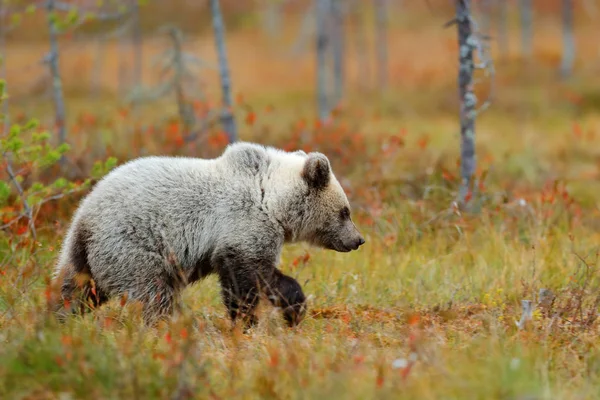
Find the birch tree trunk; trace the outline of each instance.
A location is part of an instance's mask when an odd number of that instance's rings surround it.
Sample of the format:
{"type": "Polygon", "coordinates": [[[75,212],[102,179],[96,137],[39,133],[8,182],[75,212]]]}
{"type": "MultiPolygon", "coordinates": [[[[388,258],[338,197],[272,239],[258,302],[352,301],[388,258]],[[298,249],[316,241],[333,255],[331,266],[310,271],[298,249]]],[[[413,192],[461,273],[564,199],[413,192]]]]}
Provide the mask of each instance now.
{"type": "Polygon", "coordinates": [[[575,58],[575,44],[573,20],[573,4],[572,0],[562,0],[562,11],[563,33],[563,53],[560,71],[563,78],[569,77],[571,75],[575,58]]]}
{"type": "Polygon", "coordinates": [[[228,137],[230,143],[237,141],[237,129],[235,119],[232,111],[233,103],[231,91],[231,81],[225,42],[225,28],[220,9],[219,0],[210,0],[210,2],[215,40],[218,56],[221,85],[224,107],[221,116],[222,125],[228,137]]]}
{"type": "Polygon", "coordinates": [[[55,0],[48,0],[46,4],[47,20],[49,29],[50,51],[48,62],[50,67],[54,103],[55,107],[55,123],[57,131],[59,144],[66,142],[66,116],[62,80],[59,69],[59,57],[58,34],[58,30],[56,25],[55,0]]]}
{"type": "Polygon", "coordinates": [[[475,111],[476,100],[473,90],[474,59],[473,54],[475,45],[473,42],[473,31],[471,21],[471,17],[470,0],[456,0],[456,19],[458,28],[459,56],[459,72],[458,79],[460,107],[461,153],[461,184],[459,192],[459,203],[466,203],[475,171],[476,162],[475,145],[475,111]]]}
{"type": "Polygon", "coordinates": [[[183,40],[181,31],[175,28],[173,28],[168,31],[173,42],[173,66],[174,70],[173,87],[175,92],[179,116],[184,128],[184,135],[188,136],[195,123],[195,116],[187,100],[184,87],[185,69],[185,65],[182,41],[183,40]]]}

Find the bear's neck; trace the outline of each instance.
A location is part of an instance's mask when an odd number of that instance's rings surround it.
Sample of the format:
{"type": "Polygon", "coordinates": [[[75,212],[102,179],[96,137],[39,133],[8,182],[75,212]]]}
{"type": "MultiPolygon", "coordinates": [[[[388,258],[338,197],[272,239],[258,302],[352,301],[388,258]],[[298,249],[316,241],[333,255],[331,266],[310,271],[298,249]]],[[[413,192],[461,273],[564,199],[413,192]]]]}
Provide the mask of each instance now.
{"type": "Polygon", "coordinates": [[[293,243],[301,241],[301,235],[305,201],[305,196],[304,189],[298,183],[290,185],[296,179],[300,176],[301,165],[292,167],[288,166],[282,168],[277,162],[273,162],[270,166],[269,170],[262,182],[260,191],[264,190],[262,199],[263,207],[269,219],[277,224],[283,237],[285,243],[293,243]]]}

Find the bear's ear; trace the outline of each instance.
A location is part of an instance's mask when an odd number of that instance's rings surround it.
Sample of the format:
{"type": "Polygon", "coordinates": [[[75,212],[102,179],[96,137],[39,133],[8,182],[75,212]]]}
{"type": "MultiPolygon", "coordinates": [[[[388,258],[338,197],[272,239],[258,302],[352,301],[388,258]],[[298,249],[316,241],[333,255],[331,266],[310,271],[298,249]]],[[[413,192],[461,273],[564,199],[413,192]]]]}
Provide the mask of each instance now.
{"type": "Polygon", "coordinates": [[[324,189],[329,184],[330,178],[330,164],[328,158],[323,154],[317,152],[313,152],[308,155],[302,172],[302,176],[310,187],[317,189],[324,189]]]}

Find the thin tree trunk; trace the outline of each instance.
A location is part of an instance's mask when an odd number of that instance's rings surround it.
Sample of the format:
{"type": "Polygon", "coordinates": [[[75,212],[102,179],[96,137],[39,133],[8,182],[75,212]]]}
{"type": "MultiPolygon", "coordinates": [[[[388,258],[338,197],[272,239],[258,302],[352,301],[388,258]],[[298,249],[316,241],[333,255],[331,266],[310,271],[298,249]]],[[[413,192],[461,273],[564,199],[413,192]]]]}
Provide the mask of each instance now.
{"type": "Polygon", "coordinates": [[[220,9],[219,0],[210,0],[214,33],[215,37],[216,46],[218,53],[220,75],[223,99],[224,107],[221,118],[224,130],[227,134],[230,143],[237,141],[237,130],[234,116],[232,112],[232,108],[233,104],[231,92],[231,81],[227,58],[225,39],[225,28],[220,9]]]}
{"type": "Polygon", "coordinates": [[[521,39],[522,53],[527,59],[531,59],[533,47],[532,42],[532,21],[533,17],[532,4],[532,0],[519,0],[520,9],[521,27],[521,39]]]}
{"type": "Polygon", "coordinates": [[[502,57],[506,57],[509,51],[507,19],[507,8],[506,0],[497,0],[498,12],[497,10],[498,38],[498,45],[500,54],[502,57]]]}
{"type": "Polygon", "coordinates": [[[388,4],[387,0],[375,0],[376,35],[377,57],[377,65],[378,83],[380,90],[386,87],[388,79],[388,49],[387,26],[387,22],[388,4]]]}
{"type": "MultiPolygon", "coordinates": [[[[33,212],[25,195],[21,184],[17,178],[18,174],[14,171],[11,152],[6,149],[2,153],[3,165],[5,170],[21,199],[24,211],[28,221],[28,226],[34,240],[38,239],[34,223],[33,212]]],[[[5,43],[6,45],[5,36],[6,32],[4,26],[6,14],[3,13],[5,4],[0,0],[0,79],[4,79],[3,89],[0,93],[0,99],[7,93],[6,81],[7,75],[5,53],[6,55],[5,43]]],[[[9,109],[8,98],[4,98],[0,100],[2,104],[3,123],[2,130],[2,137],[8,134],[10,127],[9,109]]]]}
{"type": "Polygon", "coordinates": [[[309,39],[312,35],[312,25],[314,21],[314,15],[313,4],[311,4],[305,12],[304,16],[302,17],[302,21],[300,26],[300,30],[296,41],[292,47],[291,53],[298,54],[304,51],[305,46],[309,39]]]}
{"type": "Polygon", "coordinates": [[[50,53],[48,62],[50,67],[52,82],[55,111],[55,123],[57,130],[59,143],[63,144],[66,140],[66,115],[63,91],[62,80],[60,75],[59,66],[58,30],[55,21],[56,16],[55,11],[55,0],[48,0],[46,4],[48,26],[49,26],[50,53]]]}
{"type": "Polygon", "coordinates": [[[186,100],[184,86],[183,88],[184,70],[184,65],[182,45],[182,34],[178,29],[174,28],[170,30],[170,34],[173,41],[174,60],[174,79],[173,84],[177,102],[179,115],[184,127],[184,136],[188,136],[195,123],[194,115],[191,111],[189,105],[186,100]]]}
{"type": "Polygon", "coordinates": [[[460,101],[461,150],[461,177],[462,179],[459,194],[459,203],[467,202],[468,195],[475,170],[476,163],[475,144],[475,110],[476,100],[473,90],[473,81],[474,65],[472,37],[473,33],[471,19],[470,0],[456,0],[456,17],[458,28],[459,56],[459,70],[458,81],[460,101]]]}
{"type": "Polygon", "coordinates": [[[330,0],[317,0],[316,9],[316,55],[317,63],[316,67],[317,83],[317,94],[318,114],[321,121],[327,120],[329,116],[329,110],[327,85],[328,81],[327,76],[327,50],[329,46],[329,39],[326,24],[328,15],[330,10],[330,0]]]}
{"type": "Polygon", "coordinates": [[[572,72],[575,56],[575,45],[573,19],[573,4],[572,0],[562,0],[562,9],[563,31],[563,54],[560,71],[563,78],[569,77],[572,72]]]}
{"type": "Polygon", "coordinates": [[[264,9],[262,14],[263,24],[265,30],[270,37],[274,37],[278,35],[281,30],[281,26],[282,8],[285,4],[280,4],[273,2],[268,2],[264,5],[264,9]]]}
{"type": "Polygon", "coordinates": [[[333,63],[334,89],[334,100],[337,105],[344,97],[344,86],[346,74],[345,71],[345,21],[342,0],[331,0],[332,25],[333,63]]]}

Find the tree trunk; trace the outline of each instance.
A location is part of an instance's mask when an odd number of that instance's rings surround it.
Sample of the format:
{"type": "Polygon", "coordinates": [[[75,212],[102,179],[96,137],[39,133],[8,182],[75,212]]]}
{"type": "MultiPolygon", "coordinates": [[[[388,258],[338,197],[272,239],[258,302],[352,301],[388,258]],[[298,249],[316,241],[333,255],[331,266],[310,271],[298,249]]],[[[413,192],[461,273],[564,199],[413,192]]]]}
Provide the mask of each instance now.
{"type": "Polygon", "coordinates": [[[532,5],[531,0],[519,0],[520,9],[521,27],[521,39],[522,53],[527,59],[531,58],[533,49],[532,40],[532,22],[533,16],[532,5]]]}
{"type": "Polygon", "coordinates": [[[475,145],[475,111],[476,100],[473,90],[473,82],[474,62],[473,53],[474,49],[473,38],[473,32],[471,20],[470,0],[456,0],[456,17],[458,28],[459,54],[459,70],[458,81],[460,101],[461,152],[461,184],[459,192],[459,203],[462,204],[468,202],[472,181],[475,171],[476,162],[475,145]]]}
{"type": "Polygon", "coordinates": [[[330,11],[330,0],[317,0],[316,9],[316,55],[317,95],[318,113],[320,121],[326,121],[329,117],[328,91],[327,66],[327,50],[329,46],[329,37],[326,24],[328,20],[328,15],[330,11]]]}
{"type": "Polygon", "coordinates": [[[233,103],[231,91],[231,81],[225,42],[225,28],[220,9],[219,0],[210,0],[210,2],[215,40],[218,55],[220,76],[224,107],[221,116],[222,125],[228,137],[229,142],[232,143],[237,140],[237,131],[235,119],[232,111],[233,103]]]}
{"type": "Polygon", "coordinates": [[[62,81],[59,69],[59,57],[58,34],[58,30],[56,26],[55,0],[48,0],[46,4],[47,18],[49,30],[50,50],[49,61],[50,70],[52,81],[53,94],[55,109],[55,123],[57,131],[59,144],[66,142],[66,115],[63,90],[62,81]]]}
{"type": "Polygon", "coordinates": [[[379,88],[382,89],[386,87],[388,79],[388,50],[387,27],[387,22],[388,4],[387,0],[375,0],[376,37],[377,59],[377,76],[379,88]]]}
{"type": "Polygon", "coordinates": [[[183,125],[184,136],[188,136],[195,123],[195,116],[186,98],[183,81],[185,73],[182,44],[182,34],[180,30],[176,28],[171,28],[169,33],[173,42],[173,48],[174,54],[173,59],[174,75],[173,82],[180,119],[183,125]]]}
{"type": "Polygon", "coordinates": [[[560,71],[563,78],[566,78],[570,76],[572,72],[575,56],[575,45],[573,19],[573,4],[572,0],[562,0],[562,10],[563,32],[563,54],[560,71]]]}

